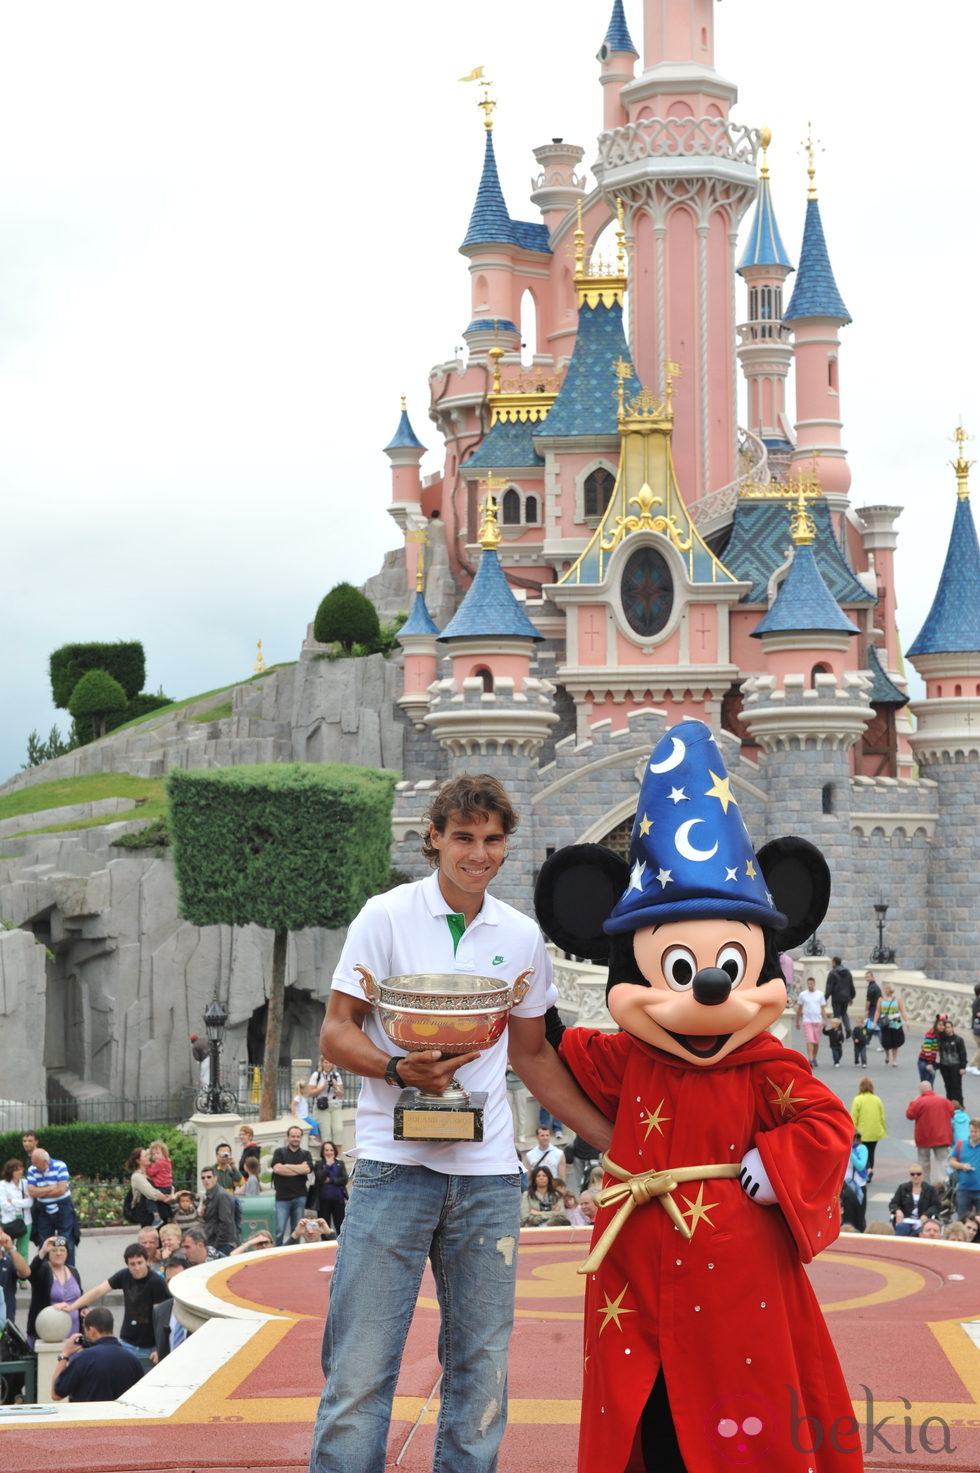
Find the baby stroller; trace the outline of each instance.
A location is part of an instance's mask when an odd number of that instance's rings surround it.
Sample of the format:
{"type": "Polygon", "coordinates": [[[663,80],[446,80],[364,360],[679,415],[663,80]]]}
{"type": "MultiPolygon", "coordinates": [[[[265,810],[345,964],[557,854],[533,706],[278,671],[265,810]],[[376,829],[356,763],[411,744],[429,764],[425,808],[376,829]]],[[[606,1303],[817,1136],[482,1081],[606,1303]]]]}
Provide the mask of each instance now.
{"type": "Polygon", "coordinates": [[[956,1182],[950,1174],[942,1183],[936,1183],[936,1185],[940,1200],[939,1220],[945,1224],[955,1219],[956,1215],[955,1206],[956,1182]]]}

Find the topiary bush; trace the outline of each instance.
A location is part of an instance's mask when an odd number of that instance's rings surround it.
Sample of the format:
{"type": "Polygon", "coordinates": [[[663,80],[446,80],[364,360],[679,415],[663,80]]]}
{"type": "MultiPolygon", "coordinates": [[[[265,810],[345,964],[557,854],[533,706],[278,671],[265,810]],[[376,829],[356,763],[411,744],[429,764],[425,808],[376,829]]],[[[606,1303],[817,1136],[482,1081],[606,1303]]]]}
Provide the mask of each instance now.
{"type": "Polygon", "coordinates": [[[112,643],[87,643],[67,644],[52,652],[49,658],[49,667],[53,702],[56,707],[68,710],[71,695],[82,676],[89,670],[98,669],[106,671],[121,684],[128,700],[141,693],[145,678],[145,651],[139,641],[125,642],[121,641],[112,643]]]}
{"type": "Polygon", "coordinates": [[[320,602],[314,621],[313,631],[315,640],[321,643],[339,643],[347,654],[351,654],[355,645],[367,646],[370,653],[377,648],[381,633],[377,611],[369,599],[349,583],[339,583],[320,602]]]}
{"type": "Polygon", "coordinates": [[[77,721],[90,717],[95,737],[105,736],[107,717],[109,713],[125,711],[128,703],[127,695],[121,684],[105,670],[93,669],[83,675],[69,697],[69,711],[77,721]]]}

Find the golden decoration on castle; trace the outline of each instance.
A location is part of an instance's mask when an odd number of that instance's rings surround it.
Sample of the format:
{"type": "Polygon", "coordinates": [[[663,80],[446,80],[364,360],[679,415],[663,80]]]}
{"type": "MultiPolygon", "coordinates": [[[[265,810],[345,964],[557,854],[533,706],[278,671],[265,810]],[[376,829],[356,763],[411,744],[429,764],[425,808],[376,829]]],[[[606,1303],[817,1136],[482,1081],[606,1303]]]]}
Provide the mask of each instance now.
{"type": "Polygon", "coordinates": [[[641,531],[653,531],[667,537],[680,552],[689,551],[692,545],[690,534],[685,538],[675,516],[653,515],[653,507],[664,505],[661,497],[656,497],[645,481],[637,495],[629,500],[629,505],[637,505],[640,515],[616,517],[609,535],[600,541],[604,552],[611,552],[625,536],[641,531]]]}
{"type": "Polygon", "coordinates": [[[494,344],[487,352],[493,366],[492,388],[489,397],[491,415],[491,426],[499,422],[537,423],[544,420],[560,389],[561,377],[559,373],[546,374],[540,371],[522,369],[502,380],[501,363],[506,351],[498,342],[499,319],[494,319],[494,344]]]}
{"type": "Polygon", "coordinates": [[[264,673],[266,669],[262,647],[262,641],[258,639],[256,649],[256,658],[253,667],[254,674],[260,674],[264,673]]]}
{"type": "Polygon", "coordinates": [[[425,548],[428,544],[427,527],[409,529],[406,533],[406,541],[410,544],[418,545],[416,568],[416,580],[415,585],[417,593],[424,593],[425,548]]]}
{"type": "Polygon", "coordinates": [[[487,490],[487,494],[482,506],[482,521],[477,539],[484,550],[492,550],[499,546],[501,538],[497,517],[497,504],[493,492],[504,488],[508,484],[506,478],[494,476],[490,471],[484,480],[479,481],[479,485],[487,490]]]}
{"type": "Polygon", "coordinates": [[[950,463],[956,475],[957,481],[957,496],[959,500],[969,500],[969,495],[968,477],[970,468],[974,465],[976,461],[966,459],[964,455],[964,443],[973,438],[966,433],[961,421],[952,438],[952,442],[957,444],[958,452],[956,461],[950,463]]]}
{"type": "Polygon", "coordinates": [[[581,198],[576,203],[577,225],[574,235],[575,283],[579,307],[586,305],[594,309],[601,304],[608,308],[616,304],[622,305],[628,282],[628,242],[624,227],[623,199],[616,197],[616,258],[614,263],[608,263],[593,249],[587,262],[581,198]]]}
{"type": "Polygon", "coordinates": [[[760,179],[767,179],[770,177],[767,159],[767,152],[771,143],[772,135],[771,129],[767,126],[763,126],[760,130],[759,135],[759,141],[762,157],[761,156],[760,179]]]}
{"type": "Polygon", "coordinates": [[[811,200],[817,200],[817,191],[815,183],[815,152],[824,152],[820,140],[813,137],[812,122],[808,121],[807,126],[808,131],[806,140],[801,141],[801,146],[806,152],[808,159],[808,167],[807,171],[809,182],[807,198],[811,200]]]}

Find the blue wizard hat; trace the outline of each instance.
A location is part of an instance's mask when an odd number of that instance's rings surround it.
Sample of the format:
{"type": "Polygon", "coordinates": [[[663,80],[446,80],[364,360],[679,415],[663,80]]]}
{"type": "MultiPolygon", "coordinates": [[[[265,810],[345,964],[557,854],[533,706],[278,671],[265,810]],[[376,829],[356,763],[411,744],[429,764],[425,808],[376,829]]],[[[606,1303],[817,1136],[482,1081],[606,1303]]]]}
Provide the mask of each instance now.
{"type": "Polygon", "coordinates": [[[680,919],[731,918],[781,929],[788,923],[770,894],[740,812],[721,754],[708,726],[692,719],[670,729],[655,747],[644,774],[631,838],[629,883],[602,929],[611,935],[680,919]]]}

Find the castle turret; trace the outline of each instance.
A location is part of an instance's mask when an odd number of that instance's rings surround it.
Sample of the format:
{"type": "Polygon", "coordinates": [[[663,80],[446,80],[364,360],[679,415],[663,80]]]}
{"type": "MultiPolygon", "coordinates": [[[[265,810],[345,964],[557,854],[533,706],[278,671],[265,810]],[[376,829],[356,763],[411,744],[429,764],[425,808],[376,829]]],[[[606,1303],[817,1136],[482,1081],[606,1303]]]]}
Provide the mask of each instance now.
{"type": "Polygon", "coordinates": [[[805,223],[796,282],[785,317],[795,336],[794,358],[796,389],[796,449],[791,459],[794,467],[819,466],[820,483],[835,513],[843,514],[851,479],[845,451],[841,441],[842,428],[838,364],[840,328],[852,321],[837,288],[826,244],[815,183],[814,143],[809,141],[809,185],[805,223]]]}
{"type": "Polygon", "coordinates": [[[638,55],[627,25],[622,0],[614,0],[612,12],[605,36],[597,56],[601,66],[600,81],[603,88],[603,125],[606,130],[619,127],[627,122],[627,114],[621,99],[622,88],[632,80],[638,55]]]}
{"type": "Polygon", "coordinates": [[[783,288],[787,277],[794,269],[783,244],[773,208],[767,154],[771,134],[767,128],[760,132],[762,155],[758,196],[747,245],[737,269],[748,287],[748,320],[738,328],[738,356],[748,388],[748,426],[766,443],[768,450],[786,454],[792,447],[792,429],[786,411],[786,382],[793,355],[789,329],[783,321],[783,288]]]}
{"type": "Polygon", "coordinates": [[[417,438],[408,416],[405,396],[402,396],[400,417],[394,434],[384,450],[391,464],[392,496],[388,511],[403,532],[419,518],[421,494],[420,464],[426,448],[417,438]]]}
{"type": "Polygon", "coordinates": [[[415,596],[409,616],[398,632],[397,639],[404,652],[403,691],[397,703],[413,723],[421,729],[430,701],[429,689],[436,677],[438,657],[436,642],[439,636],[439,630],[432,618],[425,600],[424,544],[419,537],[415,596]]]}
{"type": "Polygon", "coordinates": [[[968,480],[970,465],[963,454],[965,435],[961,427],[957,431],[958,455],[954,465],[957,481],[957,500],[946,558],[933,604],[920,633],[906,653],[926,684],[926,698],[910,705],[919,725],[910,740],[922,777],[936,783],[943,844],[930,854],[926,914],[925,957],[921,965],[952,980],[974,982],[980,941],[980,919],[976,903],[976,879],[980,862],[980,842],[976,817],[980,803],[980,605],[976,596],[980,583],[980,549],[970,503],[968,480]]]}

